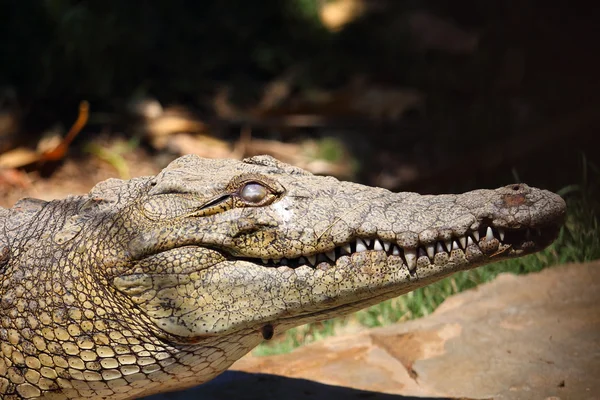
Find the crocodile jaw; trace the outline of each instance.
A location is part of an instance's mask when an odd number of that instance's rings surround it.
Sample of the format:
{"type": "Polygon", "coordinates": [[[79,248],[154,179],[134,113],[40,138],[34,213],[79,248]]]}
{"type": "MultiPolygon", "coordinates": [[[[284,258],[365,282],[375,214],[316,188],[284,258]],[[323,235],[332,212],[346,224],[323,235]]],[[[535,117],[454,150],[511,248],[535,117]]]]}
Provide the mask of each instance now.
{"type": "MultiPolygon", "coordinates": [[[[144,228],[129,243],[128,252],[134,259],[135,268],[116,277],[113,283],[120,292],[125,294],[165,333],[168,340],[184,343],[199,342],[208,336],[232,334],[241,330],[261,332],[266,325],[282,329],[359,309],[424,286],[458,271],[537,251],[552,242],[564,217],[564,201],[556,194],[522,185],[513,185],[493,190],[480,190],[458,195],[424,196],[413,193],[393,193],[389,191],[307,174],[282,174],[278,163],[276,170],[255,168],[251,172],[264,174],[266,180],[281,187],[281,198],[264,207],[234,208],[200,217],[193,216],[180,219],[177,224],[165,224],[159,219],[155,229],[144,228]]],[[[199,194],[207,182],[202,181],[188,191],[199,194]]],[[[170,196],[170,187],[156,191],[162,196],[170,196]]],[[[144,209],[156,210],[145,203],[144,209]]],[[[243,163],[234,163],[233,169],[243,163]]]]}
{"type": "MultiPolygon", "coordinates": [[[[346,314],[403,294],[441,279],[461,270],[471,269],[502,259],[519,256],[548,243],[550,235],[545,235],[534,245],[532,241],[524,242],[525,248],[513,249],[513,245],[503,244],[497,238],[481,237],[479,243],[466,239],[466,247],[461,249],[461,239],[453,240],[450,251],[440,250],[431,258],[426,254],[407,262],[407,251],[390,245],[388,251],[375,249],[375,238],[365,251],[361,247],[362,239],[357,240],[359,250],[327,261],[319,255],[314,266],[309,263],[295,267],[248,259],[236,260],[221,253],[191,246],[176,249],[177,257],[198,252],[205,260],[208,252],[219,261],[210,267],[188,276],[141,275],[150,282],[147,290],[153,294],[146,297],[146,292],[132,297],[135,303],[147,311],[154,323],[183,343],[201,342],[206,336],[231,334],[246,329],[261,333],[266,325],[279,332],[303,324],[346,314]],[[181,296],[183,287],[187,288],[189,296],[181,296]],[[170,304],[166,310],[163,304],[170,304]]],[[[124,276],[114,282],[122,284],[124,276]]]]}

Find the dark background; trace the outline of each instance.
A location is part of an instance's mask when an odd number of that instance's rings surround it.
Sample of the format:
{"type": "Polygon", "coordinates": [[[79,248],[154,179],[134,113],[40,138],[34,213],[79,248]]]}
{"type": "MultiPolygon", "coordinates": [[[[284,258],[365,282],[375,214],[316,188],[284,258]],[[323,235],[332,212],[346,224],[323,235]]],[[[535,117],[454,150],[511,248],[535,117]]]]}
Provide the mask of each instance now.
{"type": "MultiPolygon", "coordinates": [[[[393,189],[429,192],[455,191],[506,184],[518,180],[555,190],[596,177],[599,153],[600,101],[599,10],[593,3],[533,1],[431,1],[357,0],[362,10],[346,24],[334,29],[323,23],[322,9],[332,1],[308,0],[148,1],[0,0],[0,96],[1,110],[17,110],[18,125],[0,132],[3,151],[18,146],[35,146],[42,134],[58,122],[67,126],[75,119],[79,102],[86,99],[91,105],[91,120],[66,157],[80,157],[82,145],[110,125],[110,132],[133,135],[126,105],[134,98],[149,97],[165,105],[183,105],[208,124],[211,136],[234,141],[242,128],[251,128],[253,137],[294,143],[304,138],[333,137],[345,146],[353,161],[352,179],[393,189]],[[276,80],[285,80],[286,95],[265,104],[265,89],[276,80]],[[215,109],[214,99],[225,90],[235,113],[226,115],[215,109]],[[318,115],[320,123],[298,126],[285,122],[297,115],[318,115]],[[392,92],[401,97],[369,97],[372,91],[392,92]],[[326,94],[327,101],[316,102],[309,99],[326,94]],[[414,100],[404,104],[402,92],[414,100]],[[94,115],[111,115],[107,120],[94,115]]],[[[141,138],[152,157],[158,153],[141,138]]]]}

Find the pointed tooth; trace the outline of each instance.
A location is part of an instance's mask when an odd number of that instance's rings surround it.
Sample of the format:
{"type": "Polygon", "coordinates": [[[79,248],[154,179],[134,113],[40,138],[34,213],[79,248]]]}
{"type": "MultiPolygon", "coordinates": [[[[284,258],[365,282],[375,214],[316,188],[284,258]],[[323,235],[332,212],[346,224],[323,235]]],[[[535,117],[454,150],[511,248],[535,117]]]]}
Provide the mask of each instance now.
{"type": "Polygon", "coordinates": [[[446,252],[446,251],[443,247],[441,243],[442,242],[437,242],[436,249],[436,253],[439,253],[446,252]]]}
{"type": "Polygon", "coordinates": [[[476,230],[475,229],[472,233],[475,240],[478,241],[479,241],[480,237],[479,232],[476,230]]]}
{"type": "Polygon", "coordinates": [[[342,246],[342,251],[343,249],[346,253],[350,254],[352,253],[351,246],[350,244],[345,244],[347,245],[342,246]]]}
{"type": "Polygon", "coordinates": [[[264,259],[263,257],[262,261],[264,265],[265,263],[265,265],[269,263],[269,259],[264,259]]]}
{"type": "Polygon", "coordinates": [[[491,227],[487,227],[486,234],[486,241],[489,241],[495,238],[494,237],[491,227]]]}
{"type": "Polygon", "coordinates": [[[498,232],[499,236],[501,242],[503,242],[505,237],[505,233],[504,229],[500,228],[498,228],[498,232]]]}
{"type": "Polygon", "coordinates": [[[406,249],[404,253],[405,253],[405,257],[407,264],[409,270],[414,270],[416,267],[416,261],[417,257],[416,250],[412,249],[406,249]]]}
{"type": "Polygon", "coordinates": [[[298,263],[299,267],[300,265],[304,265],[308,262],[306,258],[303,256],[302,256],[298,258],[298,263]]]}
{"type": "Polygon", "coordinates": [[[283,266],[287,266],[289,264],[289,260],[286,258],[282,258],[280,262],[281,265],[283,266]]]}
{"type": "Polygon", "coordinates": [[[435,254],[434,244],[433,243],[426,245],[426,250],[427,254],[430,259],[433,259],[435,254]]]}
{"type": "Polygon", "coordinates": [[[391,248],[391,243],[389,242],[384,241],[383,244],[383,246],[386,252],[389,252],[390,246],[391,248]]]}
{"type": "Polygon", "coordinates": [[[325,254],[331,261],[335,261],[336,260],[335,251],[336,250],[331,250],[333,251],[330,251],[325,254]]]}
{"type": "Polygon", "coordinates": [[[474,242],[471,237],[472,236],[468,236],[467,239],[467,246],[470,246],[474,244],[474,242]]]}
{"type": "Polygon", "coordinates": [[[449,252],[452,250],[452,242],[451,240],[448,240],[444,241],[444,242],[446,249],[446,251],[449,252]]]}
{"type": "Polygon", "coordinates": [[[379,239],[375,239],[374,241],[374,245],[373,249],[376,251],[381,251],[383,250],[383,246],[379,239]]]}
{"type": "Polygon", "coordinates": [[[400,256],[401,252],[400,254],[400,248],[397,246],[393,246],[392,249],[392,255],[399,256],[400,256]]]}
{"type": "Polygon", "coordinates": [[[279,264],[279,263],[281,259],[274,259],[272,260],[274,264],[279,264]]]}
{"type": "Polygon", "coordinates": [[[459,248],[458,243],[455,241],[453,241],[452,244],[452,250],[458,250],[459,248]]]}
{"type": "Polygon", "coordinates": [[[317,256],[315,255],[311,255],[306,257],[308,262],[311,266],[315,266],[317,258],[317,256]]]}
{"type": "Polygon", "coordinates": [[[358,239],[356,243],[356,252],[362,252],[367,250],[367,247],[364,242],[360,239],[358,239]]]}
{"type": "Polygon", "coordinates": [[[363,239],[364,242],[367,247],[367,248],[371,248],[372,242],[372,240],[370,239],[363,239]]]}
{"type": "Polygon", "coordinates": [[[462,249],[465,249],[466,247],[466,243],[467,241],[465,236],[461,236],[459,239],[460,245],[462,249]]]}
{"type": "Polygon", "coordinates": [[[531,232],[529,228],[526,229],[526,234],[525,236],[527,240],[530,240],[531,238],[531,232]]]}

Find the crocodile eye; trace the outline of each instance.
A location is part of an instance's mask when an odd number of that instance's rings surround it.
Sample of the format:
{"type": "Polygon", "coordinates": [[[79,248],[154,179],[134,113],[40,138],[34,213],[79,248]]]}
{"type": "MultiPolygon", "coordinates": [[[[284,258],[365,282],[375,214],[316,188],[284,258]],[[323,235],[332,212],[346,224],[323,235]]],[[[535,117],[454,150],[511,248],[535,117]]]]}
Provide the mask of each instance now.
{"type": "Polygon", "coordinates": [[[254,182],[249,182],[244,185],[240,190],[239,195],[241,199],[249,203],[257,204],[262,202],[266,198],[270,191],[264,186],[258,183],[254,182]]]}

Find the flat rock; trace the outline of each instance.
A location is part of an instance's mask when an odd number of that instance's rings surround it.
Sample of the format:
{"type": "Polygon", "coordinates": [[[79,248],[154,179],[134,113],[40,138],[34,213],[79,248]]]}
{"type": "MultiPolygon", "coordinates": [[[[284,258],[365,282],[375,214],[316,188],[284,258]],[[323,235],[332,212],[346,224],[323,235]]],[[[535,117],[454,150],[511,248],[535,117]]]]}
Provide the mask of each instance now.
{"type": "Polygon", "coordinates": [[[262,357],[246,356],[218,379],[189,391],[153,397],[175,399],[193,398],[216,399],[220,398],[243,399],[403,399],[414,398],[509,399],[600,399],[600,262],[584,264],[573,264],[547,269],[539,273],[522,276],[502,274],[492,282],[449,298],[433,313],[425,318],[382,328],[366,330],[357,334],[335,337],[299,348],[288,354],[262,357]]]}

